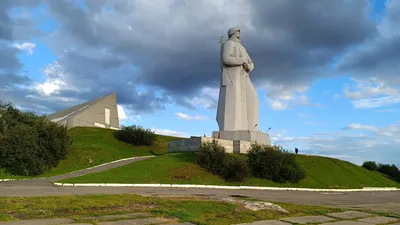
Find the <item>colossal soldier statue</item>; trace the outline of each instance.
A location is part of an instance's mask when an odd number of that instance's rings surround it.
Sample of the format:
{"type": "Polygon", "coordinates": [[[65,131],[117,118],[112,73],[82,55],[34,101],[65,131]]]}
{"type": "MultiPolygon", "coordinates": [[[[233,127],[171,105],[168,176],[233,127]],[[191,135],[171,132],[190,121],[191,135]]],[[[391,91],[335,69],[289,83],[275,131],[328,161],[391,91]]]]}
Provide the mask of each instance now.
{"type": "Polygon", "coordinates": [[[213,132],[213,137],[216,138],[231,140],[256,141],[263,144],[269,144],[269,138],[268,134],[258,132],[259,115],[258,108],[258,96],[255,88],[250,79],[249,74],[254,68],[254,64],[240,40],[240,30],[236,28],[229,28],[228,35],[229,39],[225,42],[221,38],[221,67],[222,71],[217,113],[217,122],[220,130],[213,132]]]}

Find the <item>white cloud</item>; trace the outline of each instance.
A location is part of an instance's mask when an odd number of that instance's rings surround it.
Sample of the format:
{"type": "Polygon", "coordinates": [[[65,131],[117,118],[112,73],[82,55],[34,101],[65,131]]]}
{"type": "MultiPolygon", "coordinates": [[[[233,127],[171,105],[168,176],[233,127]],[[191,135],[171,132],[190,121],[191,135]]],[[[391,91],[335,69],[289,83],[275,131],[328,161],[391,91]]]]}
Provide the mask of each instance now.
{"type": "Polygon", "coordinates": [[[56,92],[60,90],[60,87],[63,83],[61,81],[57,81],[58,80],[54,81],[46,81],[42,83],[37,83],[35,87],[35,88],[38,92],[47,96],[51,95],[51,94],[56,92]]]}
{"type": "Polygon", "coordinates": [[[206,109],[214,109],[216,108],[219,96],[219,88],[215,88],[205,87],[203,88],[202,88],[198,96],[197,96],[190,100],[189,101],[190,104],[195,107],[200,106],[206,109]]]}
{"type": "Polygon", "coordinates": [[[369,98],[352,101],[353,107],[356,109],[366,109],[377,108],[385,106],[388,106],[400,103],[400,96],[384,96],[386,97],[373,98],[369,98]]]}
{"type": "Polygon", "coordinates": [[[274,100],[267,99],[267,103],[268,103],[271,109],[276,110],[285,110],[289,108],[289,104],[286,102],[279,100],[276,99],[274,100]]]}
{"type": "Polygon", "coordinates": [[[365,109],[382,107],[400,103],[400,91],[399,87],[393,87],[375,78],[371,78],[363,80],[352,79],[356,84],[356,86],[350,88],[348,84],[344,84],[343,95],[353,100],[352,101],[353,107],[357,109],[365,109]]]}
{"type": "Polygon", "coordinates": [[[194,116],[190,116],[184,113],[178,112],[174,114],[176,115],[175,116],[180,119],[189,120],[206,120],[207,118],[203,116],[196,115],[194,116]]]}
{"type": "Polygon", "coordinates": [[[270,107],[271,109],[276,110],[285,110],[289,108],[291,104],[295,105],[308,106],[313,106],[320,107],[322,104],[310,102],[311,101],[306,94],[308,87],[304,86],[295,86],[273,85],[266,85],[263,88],[267,90],[267,92],[264,97],[266,102],[270,107]]]}
{"type": "MultiPolygon", "coordinates": [[[[72,90],[76,91],[78,89],[76,88],[71,87],[73,86],[67,84],[67,82],[65,82],[65,77],[66,79],[67,75],[63,69],[57,61],[54,62],[49,64],[44,68],[44,71],[45,81],[41,83],[40,82],[36,82],[30,89],[32,89],[36,90],[39,94],[47,96],[52,96],[50,95],[56,94],[61,90],[72,90]]],[[[85,91],[82,88],[81,91],[85,91]]]]}
{"type": "Polygon", "coordinates": [[[26,42],[21,44],[15,43],[13,45],[14,47],[22,51],[25,51],[27,54],[32,55],[36,46],[36,44],[32,43],[30,43],[26,42]]]}
{"type": "Polygon", "coordinates": [[[374,131],[378,131],[378,128],[374,126],[368,125],[364,125],[355,123],[351,123],[353,124],[350,124],[343,129],[350,130],[365,130],[374,131]]]}
{"type": "Polygon", "coordinates": [[[180,137],[189,137],[189,135],[187,133],[183,132],[176,131],[174,130],[164,129],[152,128],[151,130],[155,132],[157,134],[169,136],[180,137]]]}
{"type": "Polygon", "coordinates": [[[118,114],[118,118],[121,120],[126,120],[127,118],[127,116],[125,112],[123,107],[121,105],[117,105],[118,114]]]}

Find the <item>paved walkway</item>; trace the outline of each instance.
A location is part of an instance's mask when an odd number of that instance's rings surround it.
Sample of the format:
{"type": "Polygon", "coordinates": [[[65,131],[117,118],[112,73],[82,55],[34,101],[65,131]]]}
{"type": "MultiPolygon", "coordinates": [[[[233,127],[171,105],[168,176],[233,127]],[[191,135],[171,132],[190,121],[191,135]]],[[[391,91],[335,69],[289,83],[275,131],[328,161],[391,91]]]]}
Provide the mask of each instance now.
{"type": "MultiPolygon", "coordinates": [[[[23,220],[7,222],[0,222],[0,225],[77,225],[90,225],[94,224],[103,225],[133,225],[131,224],[140,225],[157,224],[194,225],[188,222],[183,223],[179,223],[178,219],[170,218],[152,217],[152,215],[147,213],[130,213],[132,214],[118,215],[110,215],[95,217],[83,217],[76,221],[72,219],[65,218],[49,219],[27,220],[23,220]]],[[[250,223],[243,223],[239,225],[281,225],[304,224],[339,225],[374,225],[383,224],[400,225],[400,218],[396,218],[379,216],[373,214],[355,211],[346,211],[348,212],[335,213],[331,213],[324,216],[314,216],[292,217],[282,218],[278,220],[270,220],[258,221],[250,223]]]]}

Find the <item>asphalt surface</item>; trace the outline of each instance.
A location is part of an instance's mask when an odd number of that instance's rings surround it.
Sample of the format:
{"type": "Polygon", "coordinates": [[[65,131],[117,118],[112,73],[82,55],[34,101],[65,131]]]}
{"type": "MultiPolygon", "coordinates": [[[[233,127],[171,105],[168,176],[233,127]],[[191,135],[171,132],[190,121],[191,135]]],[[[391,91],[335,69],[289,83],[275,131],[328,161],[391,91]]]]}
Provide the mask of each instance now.
{"type": "Polygon", "coordinates": [[[62,187],[52,184],[58,180],[80,176],[91,173],[104,171],[113,168],[128,164],[137,161],[142,160],[147,158],[137,158],[129,160],[122,161],[95,168],[57,176],[46,178],[27,180],[20,180],[0,182],[0,196],[50,196],[73,195],[102,194],[134,194],[155,196],[200,197],[216,198],[234,196],[245,196],[275,202],[284,202],[302,204],[321,205],[345,207],[350,207],[356,209],[367,209],[379,211],[395,213],[400,215],[400,191],[370,192],[317,192],[295,191],[277,191],[255,190],[234,190],[212,189],[190,188],[165,188],[161,187],[151,188],[147,187],[143,188],[139,187],[62,187]]]}

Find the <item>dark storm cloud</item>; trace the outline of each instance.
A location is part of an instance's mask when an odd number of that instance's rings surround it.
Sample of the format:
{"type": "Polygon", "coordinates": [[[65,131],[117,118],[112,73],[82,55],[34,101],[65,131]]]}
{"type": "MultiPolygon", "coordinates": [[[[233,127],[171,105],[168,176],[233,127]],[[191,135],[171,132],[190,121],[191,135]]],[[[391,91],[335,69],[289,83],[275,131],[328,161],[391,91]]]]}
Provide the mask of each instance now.
{"type": "Polygon", "coordinates": [[[258,33],[249,40],[249,51],[253,53],[253,60],[259,65],[257,71],[262,77],[279,84],[293,84],[304,81],[310,83],[313,78],[329,75],[329,68],[334,58],[352,44],[359,44],[377,35],[377,30],[374,24],[367,19],[368,1],[364,0],[349,1],[345,0],[336,1],[326,0],[317,1],[311,0],[302,1],[282,0],[263,1],[253,0],[254,17],[253,21],[258,33]]]}
{"type": "Polygon", "coordinates": [[[0,80],[1,80],[0,84],[0,88],[7,87],[18,84],[21,85],[27,85],[31,83],[32,82],[30,78],[26,76],[22,76],[11,73],[4,73],[0,72],[0,80]]]}
{"type": "Polygon", "coordinates": [[[0,101],[12,102],[12,103],[17,104],[22,103],[27,109],[41,109],[37,106],[37,102],[27,100],[25,95],[36,95],[36,93],[31,90],[18,87],[18,85],[26,86],[32,84],[32,80],[25,75],[21,74],[23,68],[23,64],[20,61],[17,56],[21,51],[13,46],[12,45],[14,41],[19,41],[30,40],[33,35],[41,33],[34,27],[33,22],[28,18],[19,16],[17,17],[11,17],[10,12],[13,7],[32,8],[38,6],[41,1],[39,0],[1,0],[0,3],[0,101]]]}
{"type": "Polygon", "coordinates": [[[381,35],[373,40],[367,43],[367,45],[362,48],[353,51],[349,53],[343,58],[342,62],[338,65],[338,69],[342,72],[349,72],[361,78],[375,77],[391,85],[400,85],[399,73],[400,69],[400,17],[399,13],[400,9],[400,1],[388,1],[386,4],[386,17],[380,25],[380,29],[381,35]]]}
{"type": "Polygon", "coordinates": [[[26,18],[12,18],[10,14],[10,9],[14,7],[19,7],[30,8],[38,6],[43,0],[0,0],[0,40],[12,41],[13,40],[25,40],[30,38],[32,34],[41,34],[38,30],[34,29],[33,25],[34,25],[32,21],[26,18]]]}
{"type": "Polygon", "coordinates": [[[372,22],[366,19],[368,8],[368,0],[356,0],[352,1],[344,0],[338,0],[334,1],[328,0],[304,0],[300,1],[288,0],[272,0],[266,1],[252,0],[255,12],[254,23],[259,28],[259,32],[264,30],[268,32],[272,31],[282,35],[289,41],[296,43],[301,47],[314,49],[318,48],[339,50],[351,44],[361,42],[377,33],[375,26],[372,22]]]}
{"type": "MultiPolygon", "coordinates": [[[[87,65],[82,58],[70,55],[64,57],[62,64],[76,81],[86,83],[93,80],[93,91],[96,92],[97,84],[112,77],[119,79],[109,84],[110,88],[123,89],[128,87],[127,80],[162,91],[174,98],[177,103],[190,108],[189,98],[197,96],[202,87],[208,86],[217,87],[219,80],[219,36],[226,35],[227,26],[210,26],[214,24],[227,24],[225,16],[218,13],[218,9],[211,7],[210,2],[200,1],[187,3],[180,1],[169,1],[168,16],[164,15],[162,11],[148,11],[154,15],[142,15],[139,3],[128,1],[85,1],[86,9],[65,1],[48,1],[50,12],[60,24],[57,39],[58,44],[65,47],[79,43],[81,52],[84,48],[107,49],[113,56],[121,56],[124,60],[111,66],[116,68],[104,68],[101,59],[92,57],[87,65]],[[125,75],[114,75],[114,69],[130,63],[141,71],[124,69],[125,75]],[[109,10],[105,12],[106,6],[109,10]]],[[[259,84],[266,81],[286,85],[301,83],[309,83],[313,77],[324,75],[322,71],[327,70],[333,59],[350,45],[363,42],[376,34],[376,28],[366,17],[368,2],[363,0],[334,2],[326,0],[322,1],[252,1],[250,6],[253,17],[248,19],[256,29],[242,28],[243,41],[256,65],[254,73],[255,83],[259,84]]],[[[121,99],[130,99],[130,91],[122,91],[121,99]]]]}
{"type": "Polygon", "coordinates": [[[253,74],[254,82],[257,86],[266,83],[291,86],[299,84],[310,85],[312,78],[330,75],[329,67],[334,57],[343,52],[348,46],[366,41],[377,33],[375,26],[367,18],[368,1],[363,0],[349,1],[344,0],[336,1],[325,0],[315,1],[278,0],[230,1],[219,5],[212,1],[168,1],[86,0],[84,7],[65,0],[52,1],[47,0],[48,8],[51,14],[59,24],[59,28],[48,39],[48,44],[58,57],[57,61],[59,68],[51,75],[45,75],[50,79],[61,79],[75,90],[61,90],[60,95],[76,96],[85,100],[102,95],[106,92],[115,91],[121,104],[132,104],[131,108],[148,112],[163,108],[165,103],[173,102],[189,108],[195,107],[191,101],[195,97],[201,97],[208,101],[210,97],[200,91],[205,87],[218,87],[220,79],[219,58],[219,37],[226,34],[228,27],[239,25],[242,30],[243,42],[256,66],[253,74]],[[137,95],[138,87],[146,87],[148,95],[137,95]],[[139,107],[141,103],[147,107],[139,107]]]}
{"type": "Polygon", "coordinates": [[[10,47],[7,43],[3,42],[0,42],[0,74],[2,71],[7,72],[15,72],[19,70],[23,66],[22,64],[17,57],[17,53],[19,53],[19,50],[13,47],[10,47]]]}

